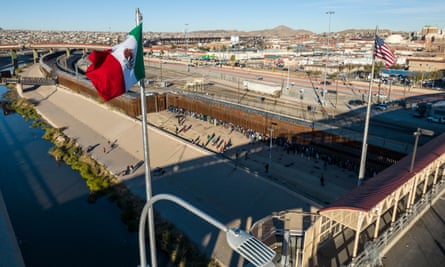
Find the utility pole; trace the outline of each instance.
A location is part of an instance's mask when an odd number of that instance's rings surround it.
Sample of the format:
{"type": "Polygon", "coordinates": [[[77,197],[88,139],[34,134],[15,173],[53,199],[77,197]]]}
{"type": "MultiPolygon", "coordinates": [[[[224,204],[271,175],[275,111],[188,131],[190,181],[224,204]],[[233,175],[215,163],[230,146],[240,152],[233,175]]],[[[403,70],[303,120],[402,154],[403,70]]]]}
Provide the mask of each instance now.
{"type": "Polygon", "coordinates": [[[287,79],[287,94],[289,91],[290,76],[290,64],[288,59],[288,64],[287,68],[288,66],[287,79]]]}
{"type": "Polygon", "coordinates": [[[329,15],[329,25],[327,39],[327,50],[326,48],[327,58],[325,64],[325,71],[323,87],[323,93],[322,91],[323,97],[323,101],[322,105],[324,106],[326,105],[325,100],[326,102],[326,98],[327,90],[326,92],[327,74],[327,66],[329,59],[329,41],[330,37],[331,19],[331,15],[335,14],[335,12],[333,11],[328,11],[325,13],[329,15]]]}
{"type": "Polygon", "coordinates": [[[186,47],[185,49],[185,53],[187,68],[187,72],[189,72],[189,68],[188,53],[188,46],[187,29],[188,25],[186,22],[185,26],[184,35],[184,39],[186,47]]]}
{"type": "Polygon", "coordinates": [[[272,163],[272,143],[274,128],[270,127],[268,130],[270,131],[270,138],[269,155],[269,163],[268,170],[270,170],[272,166],[271,167],[272,163]]]}
{"type": "Polygon", "coordinates": [[[185,50],[185,55],[188,56],[188,45],[187,30],[188,24],[185,24],[184,36],[185,40],[186,49],[185,50]]]}

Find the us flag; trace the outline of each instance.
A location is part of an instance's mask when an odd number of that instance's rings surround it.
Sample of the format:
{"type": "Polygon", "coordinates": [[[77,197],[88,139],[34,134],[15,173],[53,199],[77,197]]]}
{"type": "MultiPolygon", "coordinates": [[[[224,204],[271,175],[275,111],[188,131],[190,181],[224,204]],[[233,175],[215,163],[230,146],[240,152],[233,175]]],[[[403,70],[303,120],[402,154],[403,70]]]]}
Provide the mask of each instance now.
{"type": "Polygon", "coordinates": [[[375,42],[374,57],[376,57],[384,60],[385,62],[385,66],[387,69],[396,63],[396,59],[394,52],[390,49],[390,47],[384,43],[383,39],[381,39],[377,34],[375,37],[375,42]]]}

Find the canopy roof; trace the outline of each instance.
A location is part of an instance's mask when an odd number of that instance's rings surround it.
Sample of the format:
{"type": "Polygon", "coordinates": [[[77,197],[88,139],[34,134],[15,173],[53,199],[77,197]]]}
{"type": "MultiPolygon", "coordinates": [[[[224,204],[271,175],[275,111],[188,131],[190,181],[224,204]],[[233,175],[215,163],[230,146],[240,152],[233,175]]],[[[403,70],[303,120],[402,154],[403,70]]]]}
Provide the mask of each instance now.
{"type": "MultiPolygon", "coordinates": [[[[326,207],[320,210],[319,213],[351,228],[356,230],[360,213],[367,215],[368,220],[364,221],[369,225],[375,218],[374,213],[378,210],[381,203],[391,197],[394,197],[396,191],[401,189],[415,177],[417,173],[421,172],[426,168],[433,163],[445,153],[445,134],[442,134],[424,145],[417,150],[413,171],[409,172],[412,158],[412,154],[407,155],[398,162],[363,183],[359,186],[326,207]]],[[[363,225],[362,228],[367,225],[363,225]]]]}

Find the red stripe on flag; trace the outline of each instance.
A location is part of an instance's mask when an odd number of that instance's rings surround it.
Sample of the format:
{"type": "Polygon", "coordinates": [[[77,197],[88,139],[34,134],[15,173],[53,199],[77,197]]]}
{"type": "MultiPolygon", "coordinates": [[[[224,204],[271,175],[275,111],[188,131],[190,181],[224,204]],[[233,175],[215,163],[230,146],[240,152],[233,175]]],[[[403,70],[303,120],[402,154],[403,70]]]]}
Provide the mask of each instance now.
{"type": "Polygon", "coordinates": [[[384,43],[383,39],[376,35],[375,38],[375,47],[374,56],[378,58],[383,59],[385,62],[385,67],[388,68],[395,64],[396,62],[396,58],[394,53],[387,44],[384,43]]]}
{"type": "Polygon", "coordinates": [[[89,55],[89,59],[91,63],[86,72],[86,76],[90,79],[97,91],[100,96],[106,101],[121,95],[125,93],[125,83],[120,62],[113,56],[111,54],[111,50],[104,51],[94,51],[89,55]]]}

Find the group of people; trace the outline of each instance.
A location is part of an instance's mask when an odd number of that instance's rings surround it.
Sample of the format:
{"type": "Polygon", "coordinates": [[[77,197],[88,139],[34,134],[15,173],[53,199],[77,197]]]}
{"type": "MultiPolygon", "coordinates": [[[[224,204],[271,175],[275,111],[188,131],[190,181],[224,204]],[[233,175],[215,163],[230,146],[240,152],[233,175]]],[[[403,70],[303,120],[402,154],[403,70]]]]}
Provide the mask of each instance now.
{"type": "MultiPolygon", "coordinates": [[[[319,160],[323,160],[325,163],[325,168],[329,165],[335,165],[350,171],[358,171],[360,165],[350,160],[341,158],[337,155],[331,155],[325,152],[318,151],[316,144],[300,144],[294,141],[291,141],[284,137],[272,137],[272,143],[277,146],[282,146],[285,151],[289,154],[300,155],[309,158],[313,158],[319,160]]],[[[178,108],[174,106],[170,106],[169,111],[173,112],[178,116],[191,116],[192,118],[201,119],[217,126],[219,125],[225,128],[230,129],[230,133],[236,131],[242,134],[249,139],[251,144],[258,143],[262,143],[265,145],[270,145],[270,137],[265,133],[258,132],[252,129],[247,129],[238,125],[213,118],[207,115],[189,111],[182,108],[178,108]]],[[[216,141],[214,134],[207,136],[207,142],[203,142],[203,146],[207,146],[210,140],[216,141]]],[[[375,170],[371,168],[367,167],[366,172],[367,176],[371,176],[375,174],[375,170]]],[[[225,142],[221,152],[223,152],[231,146],[231,139],[229,142],[225,142]]],[[[196,140],[192,140],[193,143],[200,144],[196,140]]],[[[221,146],[224,143],[216,143],[221,146]]],[[[324,177],[323,179],[323,185],[324,183],[324,177]]]]}
{"type": "Polygon", "coordinates": [[[135,169],[134,165],[126,165],[128,166],[117,175],[119,176],[123,176],[128,175],[133,173],[135,169]]]}
{"type": "MultiPolygon", "coordinates": [[[[230,129],[230,135],[234,130],[242,134],[248,138],[253,141],[264,141],[268,140],[268,136],[266,134],[258,132],[252,129],[247,129],[241,126],[215,118],[213,118],[205,114],[189,111],[182,108],[178,108],[174,106],[169,106],[168,110],[176,115],[178,119],[178,123],[181,127],[185,120],[185,116],[189,116],[193,118],[205,121],[216,126],[222,126],[223,128],[230,129]]],[[[178,127],[178,133],[181,131],[178,127]]]]}

